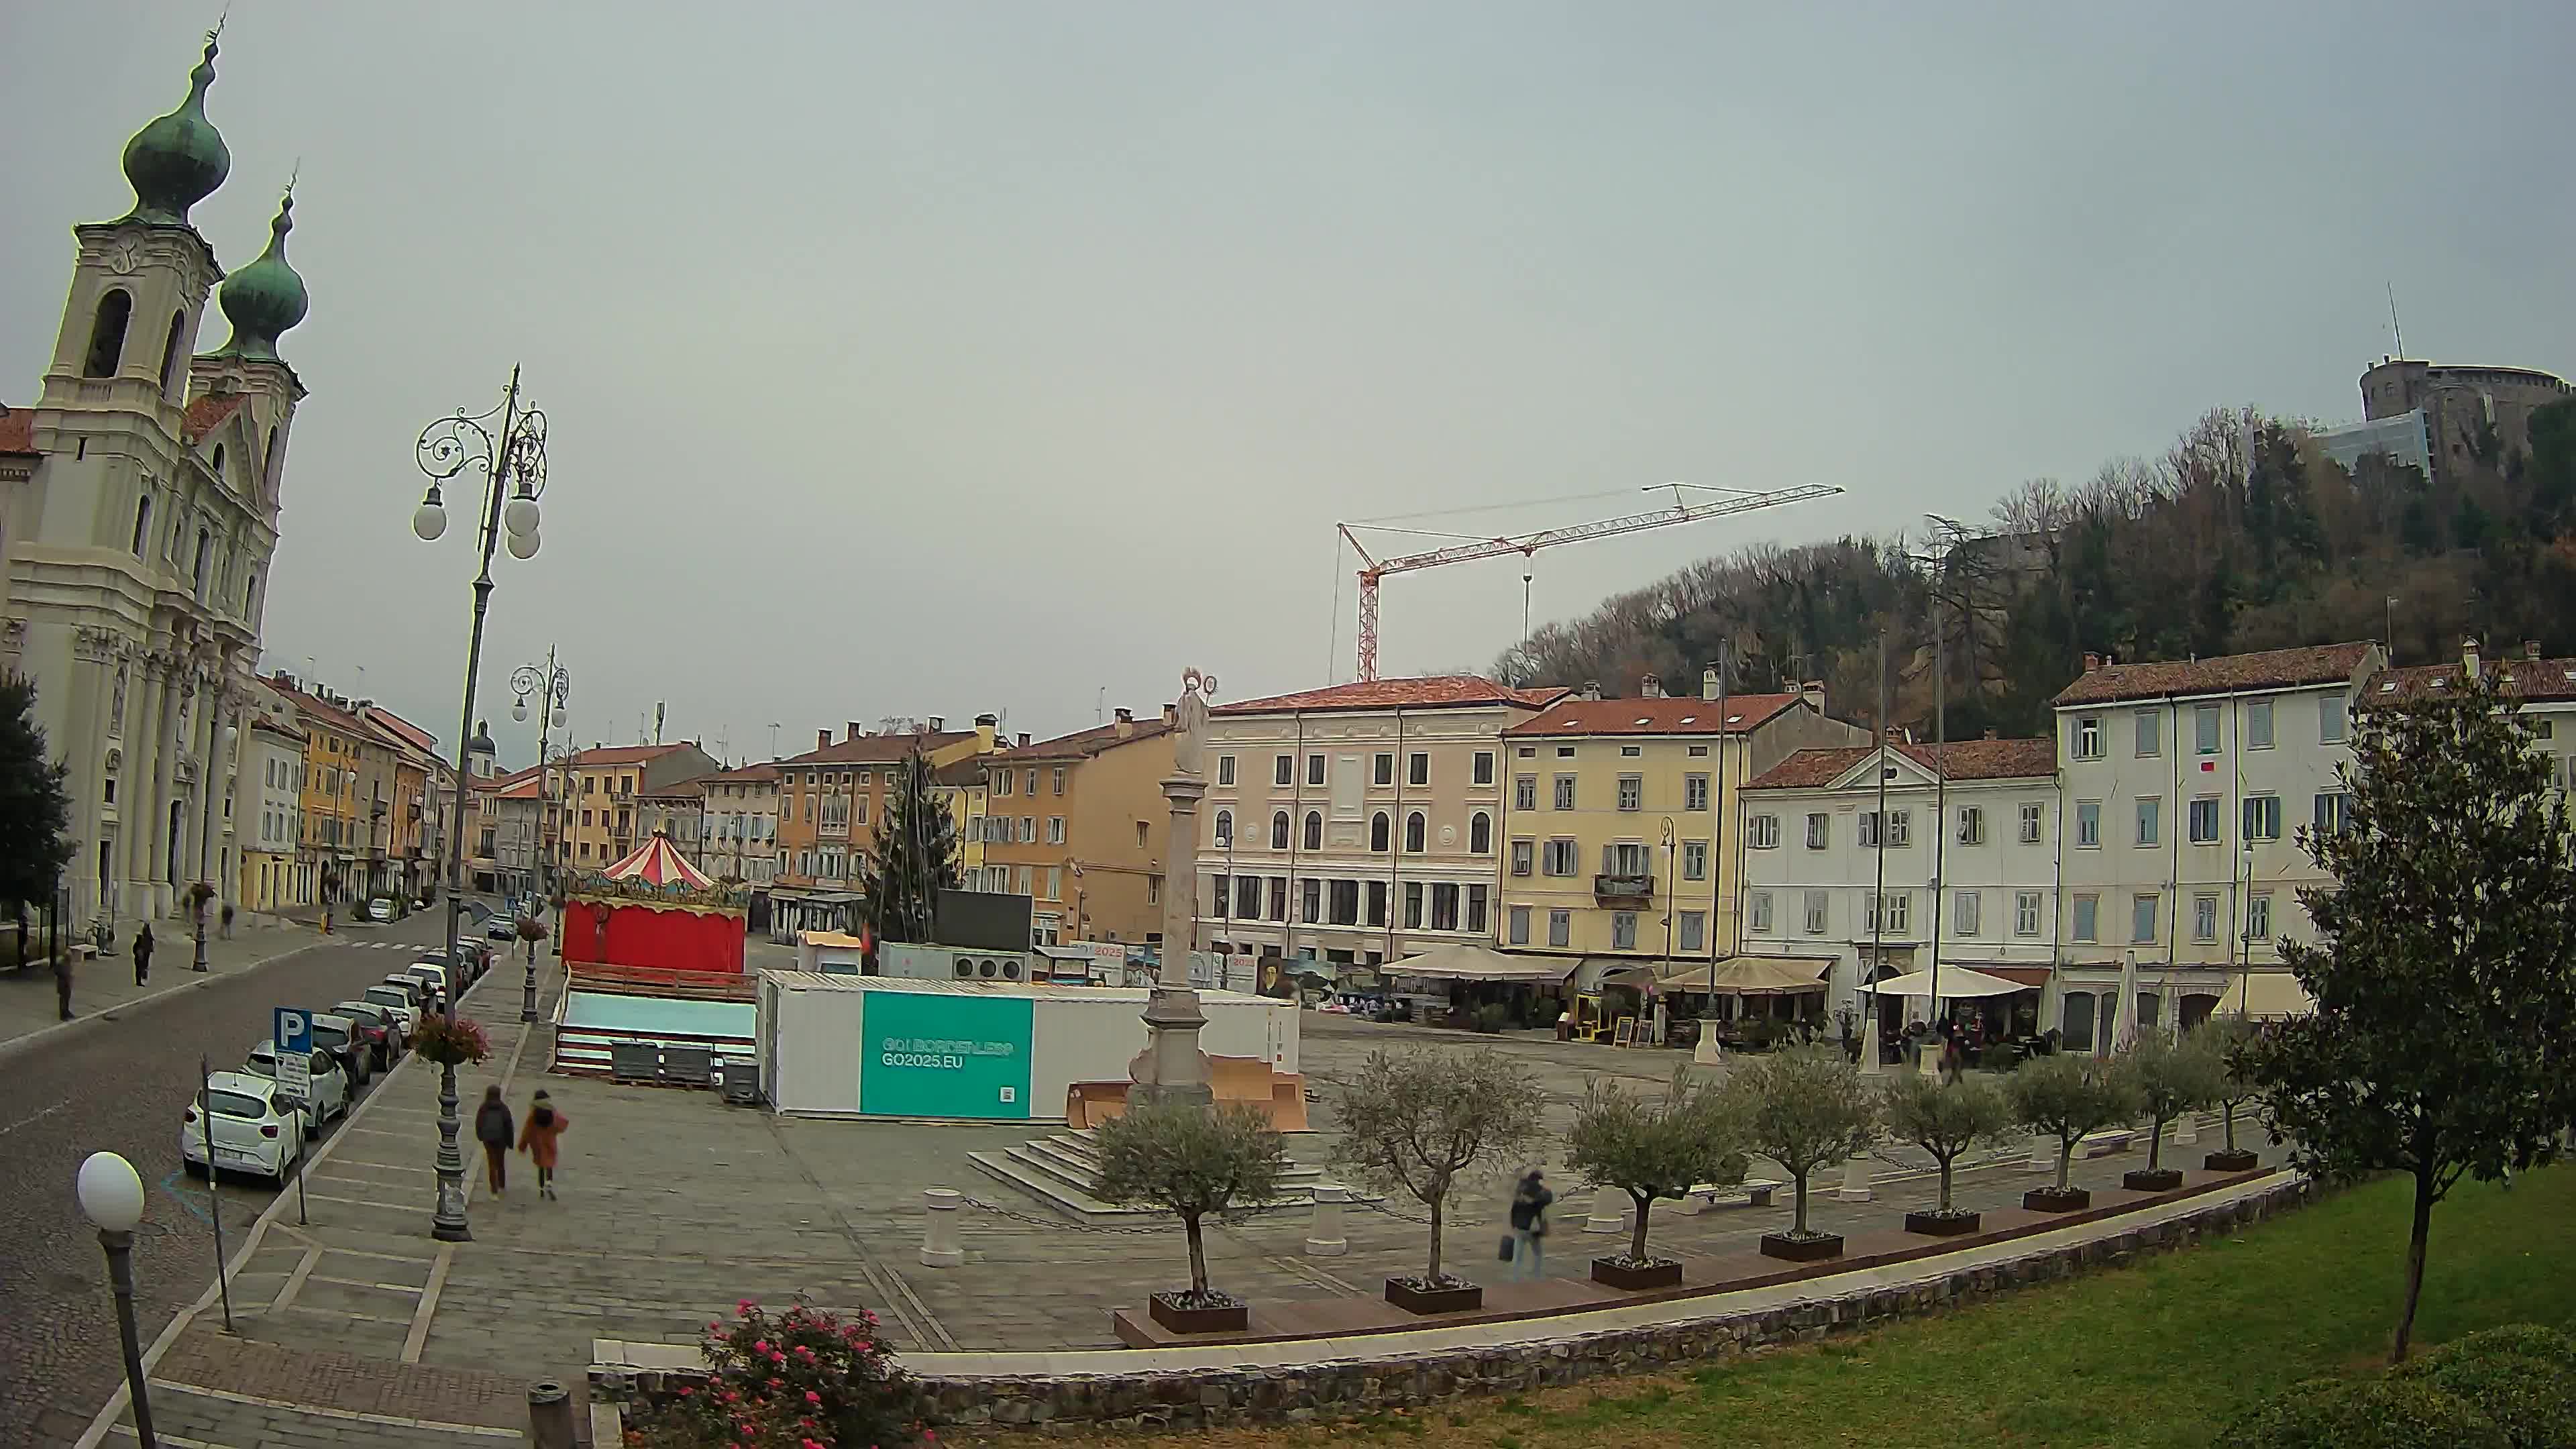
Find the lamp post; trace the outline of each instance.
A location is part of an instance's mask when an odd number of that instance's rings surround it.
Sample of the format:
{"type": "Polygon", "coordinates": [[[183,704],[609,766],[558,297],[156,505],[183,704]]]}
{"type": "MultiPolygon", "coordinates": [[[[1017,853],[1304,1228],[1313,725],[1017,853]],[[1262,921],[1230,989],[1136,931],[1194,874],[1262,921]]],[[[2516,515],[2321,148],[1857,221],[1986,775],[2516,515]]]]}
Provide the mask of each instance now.
{"type": "Polygon", "coordinates": [[[128,1161],[114,1152],[100,1151],[87,1157],[76,1176],[76,1194],[84,1215],[96,1227],[108,1261],[136,1435],[143,1449],[156,1449],[157,1441],[151,1418],[146,1379],[135,1316],[131,1253],[132,1233],[143,1217],[145,1198],[139,1176],[128,1161]]]}
{"type": "MultiPolygon", "coordinates": [[[[516,696],[512,718],[523,721],[527,718],[529,697],[538,697],[538,765],[539,801],[536,860],[532,880],[540,899],[551,898],[545,881],[548,863],[544,847],[543,819],[550,806],[548,787],[547,737],[551,727],[565,722],[569,693],[569,672],[556,662],[556,652],[551,646],[545,666],[523,665],[513,672],[510,683],[516,696]]],[[[525,945],[526,962],[521,1021],[532,1024],[537,1018],[536,949],[533,939],[525,945]]]]}
{"type": "MultiPolygon", "coordinates": [[[[546,414],[521,405],[519,371],[515,365],[501,406],[478,415],[457,414],[428,424],[416,442],[416,464],[431,481],[413,517],[414,534],[426,543],[437,540],[446,529],[441,483],[478,468],[487,480],[479,518],[480,564],[473,586],[472,618],[459,735],[454,817],[463,819],[471,775],[469,748],[484,628],[493,581],[491,568],[494,551],[506,532],[510,556],[526,561],[539,551],[539,502],[546,480],[546,414]],[[485,425],[497,418],[498,434],[485,425]]],[[[466,1215],[454,1065],[442,1066],[433,1238],[462,1242],[472,1238],[466,1215]]],[[[455,961],[462,929],[463,831],[456,830],[448,843],[449,899],[446,960],[455,961]]],[[[446,1011],[452,1024],[456,1010],[456,990],[446,993],[446,1011]]]]}

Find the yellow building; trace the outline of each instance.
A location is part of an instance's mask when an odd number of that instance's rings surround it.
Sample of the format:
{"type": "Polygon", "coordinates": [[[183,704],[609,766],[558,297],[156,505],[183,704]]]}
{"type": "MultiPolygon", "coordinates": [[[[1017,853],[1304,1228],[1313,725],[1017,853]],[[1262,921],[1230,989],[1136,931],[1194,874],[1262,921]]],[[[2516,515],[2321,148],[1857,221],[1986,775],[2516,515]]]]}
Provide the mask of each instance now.
{"type": "Polygon", "coordinates": [[[1140,722],[1122,708],[1112,723],[1000,752],[984,761],[992,775],[981,826],[984,874],[1000,890],[1032,896],[1032,932],[1041,945],[1089,941],[1147,942],[1160,940],[1169,810],[1159,783],[1174,770],[1170,715],[1140,722]]]}
{"type": "Polygon", "coordinates": [[[870,733],[853,720],[840,743],[819,729],[815,750],[775,762],[779,772],[777,848],[781,863],[771,891],[773,940],[791,941],[800,930],[855,930],[866,858],[899,784],[903,763],[918,752],[934,772],[997,747],[997,718],[984,714],[971,731],[948,731],[941,716],[914,727],[870,733]]]}
{"type": "Polygon", "coordinates": [[[950,816],[959,844],[960,879],[963,889],[979,891],[1001,891],[1005,886],[988,878],[983,826],[992,778],[984,756],[974,756],[939,767],[934,773],[934,793],[950,816]]]}
{"type": "Polygon", "coordinates": [[[577,876],[597,871],[630,853],[647,834],[639,831],[639,795],[658,795],[673,786],[719,772],[722,765],[691,741],[668,744],[592,748],[577,752],[555,770],[556,782],[564,791],[562,829],[555,833],[558,867],[577,876]]]}
{"type": "Polygon", "coordinates": [[[300,797],[301,832],[295,850],[314,904],[333,905],[361,896],[368,885],[364,868],[369,820],[363,808],[360,777],[370,751],[381,759],[389,753],[372,731],[347,710],[316,692],[301,689],[292,677],[281,674],[266,683],[293,711],[305,734],[300,797]]]}
{"type": "MultiPolygon", "coordinates": [[[[1502,732],[1507,780],[1503,800],[1502,947],[1513,952],[1590,959],[1605,969],[1622,961],[1713,960],[1737,950],[1741,863],[1731,830],[1739,787],[1797,749],[1865,742],[1867,730],[1826,717],[1821,688],[1798,694],[1734,695],[1720,701],[1713,672],[1698,698],[1667,698],[1650,676],[1635,699],[1564,698],[1502,732]]],[[[1587,987],[1601,972],[1586,968],[1576,984],[1587,987]]]]}

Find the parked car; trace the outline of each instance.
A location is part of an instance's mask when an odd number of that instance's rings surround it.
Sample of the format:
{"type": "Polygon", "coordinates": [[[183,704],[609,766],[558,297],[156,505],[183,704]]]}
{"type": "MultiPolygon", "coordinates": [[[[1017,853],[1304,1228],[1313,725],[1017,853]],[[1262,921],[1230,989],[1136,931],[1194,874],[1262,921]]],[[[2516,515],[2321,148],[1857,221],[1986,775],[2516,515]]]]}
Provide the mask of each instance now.
{"type": "Polygon", "coordinates": [[[410,988],[387,982],[366,988],[361,994],[364,1001],[381,1007],[393,1015],[406,1050],[409,1037],[418,1024],[420,1004],[419,998],[410,988]]]}
{"type": "Polygon", "coordinates": [[[382,985],[403,991],[410,1000],[416,1012],[425,1009],[435,990],[427,981],[406,972],[395,972],[383,978],[382,985]]]}
{"type": "Polygon", "coordinates": [[[416,962],[406,968],[405,973],[420,981],[426,989],[428,1006],[436,1006],[441,997],[451,1000],[451,974],[445,966],[435,962],[416,962]]]}
{"type": "MultiPolygon", "coordinates": [[[[317,1136],[324,1122],[346,1114],[352,1094],[348,1076],[335,1055],[317,1046],[310,1055],[310,1089],[305,1101],[302,1130],[307,1137],[317,1136]]],[[[273,1040],[264,1040],[252,1048],[245,1060],[243,1071],[274,1081],[277,1075],[277,1051],[273,1040]]]]}
{"type": "Polygon", "coordinates": [[[389,1003],[364,1000],[335,1002],[331,1013],[349,1018],[369,1044],[372,1070],[379,1072],[389,1070],[400,1058],[409,1034],[389,1003]]]}
{"type": "Polygon", "coordinates": [[[389,895],[380,895],[369,898],[364,909],[366,920],[387,924],[401,918],[405,913],[404,904],[399,898],[389,895]]]}
{"type": "Polygon", "coordinates": [[[192,1173],[203,1168],[212,1177],[227,1169],[253,1172],[282,1186],[302,1154],[304,1138],[296,1109],[279,1104],[275,1081],[246,1072],[214,1073],[184,1114],[179,1136],[184,1168],[192,1173]]]}
{"type": "Polygon", "coordinates": [[[498,941],[506,941],[515,939],[517,930],[517,919],[513,914],[501,913],[493,916],[486,928],[487,939],[498,941]]]}
{"type": "Polygon", "coordinates": [[[310,1016],[313,1041],[316,1048],[329,1051],[336,1057],[349,1079],[353,1096],[367,1085],[372,1076],[371,1053],[357,1031],[356,1023],[345,1017],[328,1013],[315,1013],[310,1016]]]}

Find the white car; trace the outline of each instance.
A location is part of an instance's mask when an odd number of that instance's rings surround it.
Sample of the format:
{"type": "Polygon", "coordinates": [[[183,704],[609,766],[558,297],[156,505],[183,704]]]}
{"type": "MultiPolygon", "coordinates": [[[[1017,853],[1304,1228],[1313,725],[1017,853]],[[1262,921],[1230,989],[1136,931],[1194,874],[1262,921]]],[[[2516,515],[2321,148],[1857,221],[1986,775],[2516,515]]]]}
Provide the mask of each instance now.
{"type": "Polygon", "coordinates": [[[420,997],[408,987],[386,983],[367,988],[361,995],[365,1002],[381,1006],[395,1017],[406,1042],[418,1026],[420,1014],[420,997]]]}
{"type": "Polygon", "coordinates": [[[303,1151],[303,1135],[297,1128],[298,1112],[277,1102],[275,1081],[248,1073],[214,1073],[184,1116],[179,1138],[186,1170],[208,1169],[210,1177],[224,1170],[249,1171],[283,1185],[303,1151]]]}
{"type": "MultiPolygon", "coordinates": [[[[323,1123],[330,1119],[345,1116],[350,1107],[348,1078],[333,1052],[317,1048],[311,1052],[310,1087],[304,1111],[303,1133],[307,1137],[317,1136],[323,1123]]],[[[273,1040],[264,1040],[252,1048],[244,1064],[244,1073],[275,1081],[279,1054],[273,1040]]]]}
{"type": "Polygon", "coordinates": [[[406,968],[404,974],[414,977],[423,983],[428,993],[429,1002],[434,1005],[438,998],[450,994],[450,973],[444,965],[434,961],[415,962],[406,968]]]}

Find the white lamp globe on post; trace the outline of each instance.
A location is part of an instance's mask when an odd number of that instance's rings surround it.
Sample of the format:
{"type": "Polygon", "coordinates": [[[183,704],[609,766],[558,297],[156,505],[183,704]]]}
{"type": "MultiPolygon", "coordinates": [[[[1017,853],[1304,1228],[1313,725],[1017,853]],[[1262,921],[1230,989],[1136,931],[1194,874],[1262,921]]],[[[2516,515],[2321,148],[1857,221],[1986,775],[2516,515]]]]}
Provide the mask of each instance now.
{"type": "Polygon", "coordinates": [[[540,523],[539,505],[535,497],[523,487],[517,495],[509,500],[504,509],[504,521],[507,531],[513,535],[535,535],[540,523]]]}
{"type": "Polygon", "coordinates": [[[505,546],[512,557],[522,561],[533,558],[540,549],[540,536],[535,530],[522,533],[510,533],[505,546]]]}
{"type": "Polygon", "coordinates": [[[144,1216],[145,1194],[138,1174],[128,1161],[114,1152],[102,1151],[88,1156],[76,1173],[76,1196],[83,1213],[97,1229],[108,1259],[136,1435],[144,1449],[157,1449],[135,1316],[131,1256],[132,1233],[144,1216]]]}
{"type": "Polygon", "coordinates": [[[526,700],[522,698],[514,702],[512,716],[514,721],[524,722],[527,717],[526,700]]]}
{"type": "Polygon", "coordinates": [[[439,490],[434,483],[428,490],[413,516],[413,527],[416,537],[426,542],[434,541],[442,536],[446,525],[446,519],[439,490]]]}

